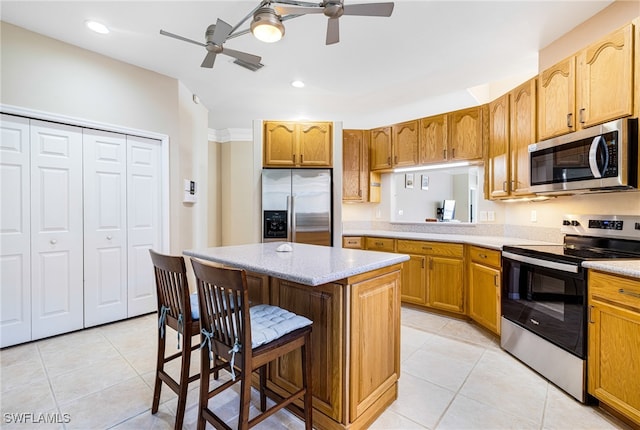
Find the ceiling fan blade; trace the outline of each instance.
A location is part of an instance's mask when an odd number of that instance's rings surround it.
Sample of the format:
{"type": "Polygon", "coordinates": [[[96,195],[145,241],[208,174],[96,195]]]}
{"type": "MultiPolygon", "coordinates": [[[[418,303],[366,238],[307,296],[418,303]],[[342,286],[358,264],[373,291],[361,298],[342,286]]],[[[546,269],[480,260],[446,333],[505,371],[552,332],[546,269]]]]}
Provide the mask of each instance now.
{"type": "Polygon", "coordinates": [[[201,67],[206,68],[212,68],[215,62],[215,61],[217,54],[214,52],[208,52],[201,65],[201,67]]]}
{"type": "Polygon", "coordinates": [[[339,18],[329,18],[328,21],[327,28],[326,41],[326,45],[334,44],[339,42],[339,18]]]}
{"type": "Polygon", "coordinates": [[[163,30],[160,30],[160,34],[166,36],[171,37],[176,39],[194,44],[201,46],[206,47],[206,44],[199,42],[171,33],[167,32],[163,30]]]}
{"type": "Polygon", "coordinates": [[[281,16],[288,15],[295,15],[312,14],[323,13],[323,8],[319,7],[312,7],[290,6],[282,6],[278,5],[273,7],[277,14],[281,16]]]}
{"type": "Polygon", "coordinates": [[[251,64],[256,65],[260,64],[261,58],[262,57],[243,52],[234,50],[233,49],[223,48],[221,53],[251,64]]]}
{"type": "Polygon", "coordinates": [[[224,21],[218,18],[216,23],[215,28],[212,39],[213,43],[220,46],[224,43],[232,30],[232,26],[224,21]]]}
{"type": "Polygon", "coordinates": [[[377,3],[359,4],[347,5],[343,6],[344,15],[375,16],[388,17],[392,14],[394,7],[394,2],[388,2],[386,3],[377,3]]]}

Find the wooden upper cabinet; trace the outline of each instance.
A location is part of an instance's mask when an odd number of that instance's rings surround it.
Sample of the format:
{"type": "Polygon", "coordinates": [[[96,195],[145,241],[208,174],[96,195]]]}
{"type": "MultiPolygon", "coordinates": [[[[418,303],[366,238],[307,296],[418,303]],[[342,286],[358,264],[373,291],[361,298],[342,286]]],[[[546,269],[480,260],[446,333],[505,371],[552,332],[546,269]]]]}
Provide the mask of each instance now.
{"type": "Polygon", "coordinates": [[[266,121],[264,125],[264,167],[332,167],[332,124],[328,122],[308,122],[300,123],[296,122],[266,121]]]}
{"type": "Polygon", "coordinates": [[[633,75],[634,45],[634,25],[630,23],[577,53],[539,74],[538,129],[539,140],[544,140],[580,129],[634,114],[634,87],[634,79],[633,75]]]}
{"type": "Polygon", "coordinates": [[[610,34],[598,42],[579,52],[577,56],[577,95],[578,119],[581,127],[587,127],[633,114],[633,92],[634,88],[633,71],[633,25],[629,24],[624,27],[610,34]]]}
{"type": "Polygon", "coordinates": [[[530,171],[528,145],[537,142],[537,129],[536,125],[537,105],[537,79],[533,78],[512,90],[510,94],[510,137],[509,141],[510,155],[510,171],[509,188],[511,196],[521,196],[531,194],[530,187],[530,171]]]}
{"type": "Polygon", "coordinates": [[[635,112],[634,116],[640,117],[640,16],[633,21],[635,32],[634,38],[635,38],[635,53],[634,55],[635,61],[634,70],[635,68],[634,87],[634,97],[635,112]]]}
{"type": "Polygon", "coordinates": [[[265,122],[264,127],[264,166],[280,166],[293,167],[297,164],[295,159],[297,151],[297,134],[296,123],[292,122],[265,122]]]}
{"type": "Polygon", "coordinates": [[[538,132],[540,140],[562,135],[575,130],[575,57],[571,57],[542,72],[539,77],[539,101],[538,132]]]}
{"type": "Polygon", "coordinates": [[[497,198],[509,196],[509,167],[510,169],[509,157],[510,153],[509,144],[510,131],[509,130],[509,122],[510,116],[509,112],[510,102],[509,104],[510,97],[508,93],[489,104],[489,122],[490,126],[489,130],[488,169],[484,170],[488,174],[489,184],[489,194],[490,198],[497,198]]]}
{"type": "Polygon", "coordinates": [[[444,114],[420,119],[419,126],[420,131],[419,140],[419,163],[424,164],[442,162],[447,160],[447,132],[448,116],[444,114]]]}
{"type": "Polygon", "coordinates": [[[398,124],[392,125],[392,147],[393,157],[392,161],[393,167],[406,167],[415,166],[418,162],[419,120],[414,120],[398,124]]]}
{"type": "Polygon", "coordinates": [[[392,143],[391,134],[391,127],[381,127],[370,130],[370,166],[371,170],[382,170],[392,168],[391,156],[392,158],[391,141],[392,143]]]}
{"type": "Polygon", "coordinates": [[[332,124],[329,122],[307,122],[298,124],[299,130],[299,149],[300,159],[298,164],[303,167],[331,167],[332,163],[332,124]]]}
{"type": "Polygon", "coordinates": [[[342,201],[363,202],[368,201],[369,152],[369,146],[368,142],[369,132],[364,130],[355,130],[345,129],[343,132],[343,192],[342,201]]]}
{"type": "Polygon", "coordinates": [[[452,161],[459,160],[468,160],[481,159],[483,155],[483,107],[480,106],[471,108],[455,111],[448,114],[448,146],[450,153],[447,158],[452,161]]]}

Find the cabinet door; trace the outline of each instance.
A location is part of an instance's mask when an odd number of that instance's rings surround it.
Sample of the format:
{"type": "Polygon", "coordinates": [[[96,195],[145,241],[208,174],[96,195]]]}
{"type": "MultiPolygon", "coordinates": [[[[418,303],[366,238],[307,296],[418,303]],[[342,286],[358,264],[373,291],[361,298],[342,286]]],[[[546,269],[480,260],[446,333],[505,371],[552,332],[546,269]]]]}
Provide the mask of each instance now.
{"type": "Polygon", "coordinates": [[[474,107],[453,112],[448,114],[448,128],[449,132],[448,137],[448,145],[451,152],[449,160],[470,160],[483,158],[483,149],[482,145],[483,141],[482,111],[481,107],[474,107]]]}
{"type": "Polygon", "coordinates": [[[578,119],[582,127],[587,127],[633,114],[633,25],[629,24],[598,42],[581,51],[577,56],[578,114],[578,119]]]}
{"type": "Polygon", "coordinates": [[[431,307],[458,313],[464,313],[464,269],[463,260],[434,256],[429,258],[428,291],[428,300],[431,307]]]}
{"type": "Polygon", "coordinates": [[[404,302],[422,305],[427,304],[426,271],[426,257],[423,255],[410,255],[410,260],[403,263],[401,289],[401,300],[404,302]]]}
{"type": "Polygon", "coordinates": [[[421,164],[442,162],[447,160],[447,115],[439,115],[420,119],[419,154],[419,163],[421,164]]]}
{"type": "Polygon", "coordinates": [[[297,134],[296,123],[292,122],[268,122],[264,122],[264,166],[277,167],[293,167],[298,163],[297,154],[297,134]]]}
{"type": "Polygon", "coordinates": [[[30,132],[28,119],[2,114],[0,125],[0,288],[0,348],[31,340],[31,276],[30,253],[31,242],[30,227],[30,132]]]}
{"type": "Polygon", "coordinates": [[[351,423],[360,416],[385,392],[397,382],[400,370],[400,271],[396,271],[354,284],[351,290],[351,311],[350,316],[351,330],[349,366],[350,416],[351,423]]]}
{"type": "Polygon", "coordinates": [[[477,322],[498,335],[500,334],[500,316],[501,276],[500,270],[471,261],[469,273],[469,316],[477,322]]]}
{"type": "Polygon", "coordinates": [[[392,143],[393,159],[392,164],[396,167],[408,167],[415,166],[418,162],[418,150],[419,122],[415,120],[394,125],[392,128],[392,143]]]}
{"type": "Polygon", "coordinates": [[[528,145],[537,142],[537,129],[536,125],[537,105],[537,79],[534,78],[511,91],[510,104],[510,138],[509,142],[510,152],[510,181],[509,188],[512,195],[519,196],[531,194],[530,189],[530,171],[528,145]]]}
{"type": "Polygon", "coordinates": [[[127,219],[128,237],[127,262],[128,276],[127,282],[128,288],[128,317],[154,311],[157,307],[153,266],[148,249],[163,250],[162,235],[161,196],[161,144],[158,140],[127,136],[127,219]]]}
{"type": "Polygon", "coordinates": [[[294,157],[295,162],[299,165],[305,167],[332,167],[332,127],[331,123],[325,122],[319,122],[315,123],[297,123],[298,131],[297,135],[298,141],[297,145],[299,153],[298,158],[294,157]]]}
{"type": "Polygon", "coordinates": [[[82,128],[32,120],[30,134],[31,144],[31,220],[32,308],[32,340],[83,328],[83,237],[82,142],[82,128]]]}
{"type": "Polygon", "coordinates": [[[575,57],[571,57],[542,72],[539,76],[539,93],[538,138],[543,140],[575,131],[575,57]]]}
{"type": "Polygon", "coordinates": [[[490,125],[489,134],[488,167],[487,172],[489,179],[489,195],[491,199],[509,197],[509,135],[509,93],[490,103],[489,108],[489,121],[490,125]]]}
{"type": "MultiPolygon", "coordinates": [[[[363,161],[363,157],[365,150],[364,130],[345,130],[343,132],[343,190],[342,201],[348,201],[359,202],[366,201],[365,192],[365,184],[363,183],[364,175],[361,174],[365,168],[363,161]]],[[[366,168],[368,172],[368,164],[366,168]]]]}
{"type": "Polygon", "coordinates": [[[640,362],[638,358],[640,354],[640,280],[621,277],[590,271],[589,278],[588,373],[588,392],[609,406],[640,425],[640,362]]]}
{"type": "Polygon", "coordinates": [[[83,133],[84,160],[83,164],[84,194],[84,271],[85,275],[84,294],[84,317],[85,327],[127,318],[127,246],[126,205],[127,187],[126,164],[126,135],[85,129],[83,133]]]}
{"type": "MultiPolygon", "coordinates": [[[[344,370],[342,358],[345,353],[343,347],[343,336],[345,311],[341,293],[342,286],[335,284],[324,284],[315,288],[278,279],[272,278],[272,303],[283,308],[316,322],[323,322],[323,324],[314,323],[312,333],[312,378],[313,404],[314,408],[337,421],[342,422],[343,410],[342,412],[344,381],[344,370]]],[[[291,393],[299,389],[302,377],[299,351],[294,351],[269,366],[269,380],[276,385],[273,390],[291,393]]]]}
{"type": "Polygon", "coordinates": [[[371,170],[379,170],[391,168],[391,127],[383,127],[379,128],[373,129],[370,132],[370,166],[371,170]]]}

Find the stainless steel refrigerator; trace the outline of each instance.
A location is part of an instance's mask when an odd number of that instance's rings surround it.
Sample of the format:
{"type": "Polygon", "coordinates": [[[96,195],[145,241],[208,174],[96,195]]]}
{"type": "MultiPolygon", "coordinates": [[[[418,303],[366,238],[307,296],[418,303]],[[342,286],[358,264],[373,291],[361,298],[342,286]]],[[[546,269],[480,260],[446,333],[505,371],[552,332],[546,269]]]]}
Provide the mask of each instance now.
{"type": "Polygon", "coordinates": [[[262,176],[262,232],[263,242],[272,241],[283,241],[332,246],[332,169],[263,169],[262,176]]]}

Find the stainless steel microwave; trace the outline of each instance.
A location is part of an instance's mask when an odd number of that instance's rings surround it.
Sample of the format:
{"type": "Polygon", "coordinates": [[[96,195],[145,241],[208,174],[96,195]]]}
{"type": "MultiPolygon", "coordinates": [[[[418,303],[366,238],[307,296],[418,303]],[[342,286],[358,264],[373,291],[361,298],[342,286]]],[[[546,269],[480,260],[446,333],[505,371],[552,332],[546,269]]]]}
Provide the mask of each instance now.
{"type": "Polygon", "coordinates": [[[565,194],[633,189],[638,188],[638,119],[621,119],[529,145],[530,177],[531,191],[537,194],[565,194]]]}

